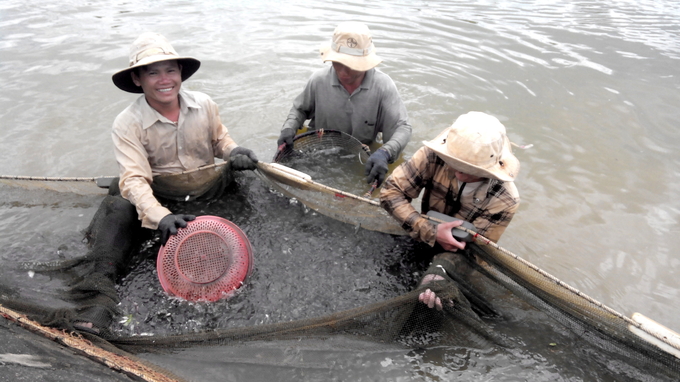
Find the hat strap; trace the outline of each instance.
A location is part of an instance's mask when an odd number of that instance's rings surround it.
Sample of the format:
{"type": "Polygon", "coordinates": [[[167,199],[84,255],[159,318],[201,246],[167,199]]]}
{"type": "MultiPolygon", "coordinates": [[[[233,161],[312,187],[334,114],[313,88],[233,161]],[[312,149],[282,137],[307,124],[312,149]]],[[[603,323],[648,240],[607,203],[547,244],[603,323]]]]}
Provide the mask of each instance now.
{"type": "Polygon", "coordinates": [[[332,41],[331,48],[337,52],[354,56],[366,56],[372,53],[374,49],[373,43],[369,48],[365,49],[350,48],[342,45],[339,45],[332,41]]]}
{"type": "Polygon", "coordinates": [[[455,201],[454,202],[452,206],[452,211],[451,209],[450,216],[451,216],[455,215],[460,209],[462,206],[461,199],[463,191],[467,183],[463,182],[460,187],[455,201]]]}

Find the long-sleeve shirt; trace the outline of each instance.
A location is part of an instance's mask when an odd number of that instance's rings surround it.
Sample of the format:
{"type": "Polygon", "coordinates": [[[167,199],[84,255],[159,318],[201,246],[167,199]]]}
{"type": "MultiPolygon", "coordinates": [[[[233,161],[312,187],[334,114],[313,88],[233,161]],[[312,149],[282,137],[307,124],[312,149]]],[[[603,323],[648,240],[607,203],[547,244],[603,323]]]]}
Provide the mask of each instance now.
{"type": "Polygon", "coordinates": [[[227,159],[231,150],[238,146],[229,135],[228,130],[221,122],[217,105],[209,96],[199,92],[180,90],[179,96],[180,112],[178,123],[174,123],[149,106],[143,95],[117,116],[114,122],[112,134],[115,156],[119,166],[121,195],[135,206],[143,227],[157,229],[160,220],[172,212],[160,204],[154,196],[150,185],[156,175],[177,173],[213,163],[215,157],[227,159]]]}
{"type": "Polygon", "coordinates": [[[367,71],[361,85],[350,95],[340,83],[332,66],[327,66],[313,73],[302,92],[297,96],[282,129],[289,128],[296,130],[300,128],[306,120],[310,120],[309,127],[315,129],[328,129],[339,130],[353,136],[365,144],[370,144],[375,140],[378,133],[382,131],[384,144],[382,148],[388,151],[391,163],[396,159],[410,140],[412,129],[408,121],[407,111],[402,101],[395,84],[389,76],[374,68],[367,71]]]}
{"type": "Polygon", "coordinates": [[[519,207],[520,198],[514,182],[504,182],[493,179],[484,179],[471,193],[462,192],[460,210],[452,216],[452,212],[459,188],[459,183],[455,176],[455,170],[449,166],[432,150],[426,147],[421,147],[412,158],[395,169],[383,186],[380,195],[381,204],[402,226],[411,236],[433,246],[436,241],[436,224],[422,217],[411,204],[411,201],[419,196],[421,190],[425,189],[422,199],[421,212],[424,214],[431,210],[470,222],[474,225],[478,233],[495,242],[500,238],[519,207]]]}

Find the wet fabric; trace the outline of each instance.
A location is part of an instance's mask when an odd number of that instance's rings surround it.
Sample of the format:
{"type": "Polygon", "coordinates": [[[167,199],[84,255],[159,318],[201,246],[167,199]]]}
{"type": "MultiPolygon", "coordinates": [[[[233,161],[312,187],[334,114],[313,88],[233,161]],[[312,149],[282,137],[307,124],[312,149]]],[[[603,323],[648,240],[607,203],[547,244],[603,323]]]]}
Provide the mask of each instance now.
{"type": "Polygon", "coordinates": [[[121,195],[132,202],[136,207],[143,227],[156,230],[159,220],[172,212],[160,204],[154,196],[151,185],[154,176],[165,174],[176,174],[186,170],[191,170],[214,163],[214,158],[228,159],[230,153],[237,145],[230,136],[226,127],[222,124],[217,106],[211,98],[203,93],[181,90],[179,94],[180,102],[180,115],[177,124],[173,123],[149,106],[144,96],[140,96],[135,102],[118,115],[114,122],[112,134],[116,159],[120,168],[120,178],[121,195]]]}
{"type": "Polygon", "coordinates": [[[498,241],[519,207],[520,197],[514,182],[503,182],[487,178],[477,189],[475,193],[468,195],[462,194],[460,200],[455,196],[459,193],[458,181],[455,177],[454,169],[449,166],[433,151],[426,147],[421,147],[412,158],[395,169],[383,186],[381,192],[381,205],[397,219],[402,226],[412,237],[417,238],[430,245],[434,245],[436,236],[436,225],[420,215],[433,210],[474,224],[480,234],[493,241],[498,241]],[[419,196],[423,192],[421,209],[420,213],[411,205],[411,201],[419,196]],[[455,214],[452,212],[457,200],[461,201],[461,207],[455,214]]]}
{"type": "Polygon", "coordinates": [[[338,130],[353,136],[366,145],[372,143],[380,131],[383,135],[384,149],[389,152],[391,161],[396,160],[409,141],[412,129],[409,123],[406,109],[394,83],[388,75],[375,68],[367,71],[360,87],[351,96],[341,85],[332,66],[327,66],[317,71],[312,75],[303,91],[297,96],[282,129],[291,128],[296,131],[309,119],[309,127],[313,129],[338,130]]]}

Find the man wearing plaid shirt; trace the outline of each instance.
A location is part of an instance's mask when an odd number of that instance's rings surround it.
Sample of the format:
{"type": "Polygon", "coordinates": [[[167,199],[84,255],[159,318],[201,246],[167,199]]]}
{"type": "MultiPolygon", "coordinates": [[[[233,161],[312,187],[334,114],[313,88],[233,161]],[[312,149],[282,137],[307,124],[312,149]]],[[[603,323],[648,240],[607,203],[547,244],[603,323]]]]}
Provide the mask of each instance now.
{"type": "MultiPolygon", "coordinates": [[[[411,236],[433,246],[438,243],[444,250],[454,252],[465,247],[466,243],[456,240],[450,231],[467,220],[474,225],[478,233],[496,243],[519,207],[520,196],[513,182],[519,171],[519,162],[511,151],[511,146],[504,127],[497,118],[481,112],[470,112],[461,116],[433,140],[424,142],[424,146],[417,151],[410,160],[399,166],[386,181],[380,194],[381,204],[402,226],[411,236]],[[420,215],[432,210],[462,220],[436,224],[420,215]],[[410,204],[423,191],[421,214],[410,204]]],[[[441,302],[429,290],[421,295],[421,300],[431,307],[441,308],[441,302]]],[[[429,273],[423,280],[423,284],[443,277],[429,273]]]]}

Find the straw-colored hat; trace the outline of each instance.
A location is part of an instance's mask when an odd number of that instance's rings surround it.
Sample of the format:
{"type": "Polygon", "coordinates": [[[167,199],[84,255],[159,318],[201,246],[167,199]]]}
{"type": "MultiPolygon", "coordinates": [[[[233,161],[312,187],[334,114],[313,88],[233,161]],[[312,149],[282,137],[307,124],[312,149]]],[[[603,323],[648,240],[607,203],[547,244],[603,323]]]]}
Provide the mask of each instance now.
{"type": "Polygon", "coordinates": [[[435,151],[442,160],[456,170],[469,175],[506,181],[514,181],[519,172],[520,164],[517,158],[512,154],[510,141],[507,137],[505,128],[497,118],[481,112],[471,112],[459,116],[452,126],[443,131],[434,139],[430,141],[423,141],[424,145],[435,151]]]}
{"type": "Polygon", "coordinates": [[[200,66],[200,61],[192,57],[183,57],[179,56],[167,39],[162,35],[155,33],[147,32],[140,35],[132,44],[130,48],[129,59],[129,67],[115,73],[112,77],[114,84],[122,90],[133,93],[143,93],[142,88],[134,84],[131,77],[131,73],[134,68],[139,67],[157,62],[169,60],[178,60],[182,68],[182,81],[186,80],[198,70],[200,66]]]}
{"type": "Polygon", "coordinates": [[[354,70],[361,71],[367,71],[378,65],[383,60],[375,54],[375,47],[372,41],[371,33],[369,29],[365,24],[357,22],[345,22],[338,25],[335,30],[330,45],[321,46],[320,52],[323,62],[329,61],[338,62],[354,70]]]}

